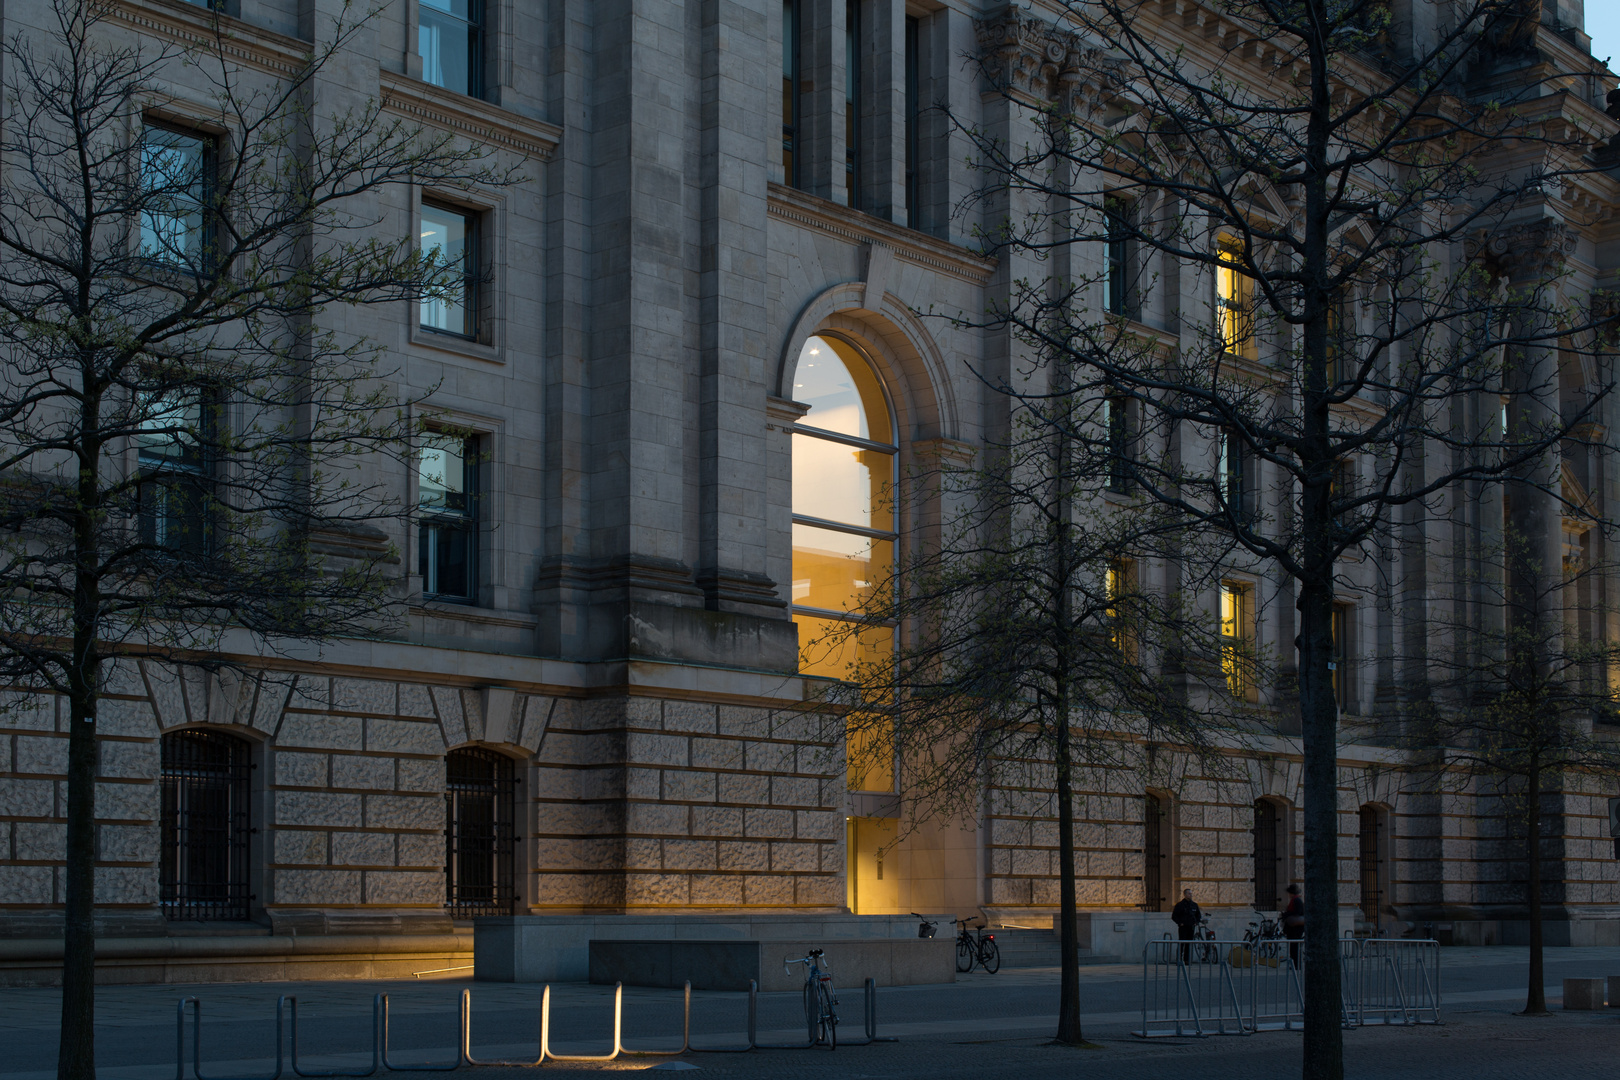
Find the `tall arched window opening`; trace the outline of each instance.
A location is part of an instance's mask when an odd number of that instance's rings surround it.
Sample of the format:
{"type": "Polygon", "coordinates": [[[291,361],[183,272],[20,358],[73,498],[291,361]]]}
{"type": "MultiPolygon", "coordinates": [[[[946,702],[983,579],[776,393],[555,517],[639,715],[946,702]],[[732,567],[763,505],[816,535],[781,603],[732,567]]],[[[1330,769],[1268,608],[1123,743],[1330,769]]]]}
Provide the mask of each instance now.
{"type": "Polygon", "coordinates": [[[1144,910],[1151,912],[1169,911],[1173,905],[1171,895],[1174,874],[1172,864],[1173,855],[1170,825],[1170,798],[1149,791],[1144,797],[1144,910]]]}
{"type": "Polygon", "coordinates": [[[160,748],[161,824],[160,905],[168,918],[178,920],[245,920],[249,917],[250,771],[250,745],[240,738],[218,731],[184,730],[163,735],[160,748]]]}
{"type": "Polygon", "coordinates": [[[515,807],[516,780],[513,760],[493,751],[475,747],[450,751],[447,755],[446,897],[452,918],[512,914],[515,895],[514,883],[515,807]]]}
{"type": "MultiPolygon", "coordinates": [[[[897,484],[898,453],[894,415],[885,390],[871,362],[850,342],[830,334],[811,337],[804,345],[794,372],[792,398],[810,407],[792,434],[793,488],[792,612],[799,631],[801,673],[847,679],[862,662],[880,662],[893,652],[895,625],[871,616],[875,592],[888,586],[894,574],[897,533],[894,494],[897,484]]],[[[848,822],[848,906],[859,914],[895,911],[899,903],[898,874],[883,864],[896,836],[895,780],[891,742],[880,733],[866,729],[850,732],[848,788],[862,793],[848,822]]]]}
{"type": "Polygon", "coordinates": [[[1286,827],[1282,805],[1273,799],[1263,798],[1254,802],[1253,853],[1254,877],[1254,908],[1263,911],[1280,910],[1283,888],[1284,866],[1287,860],[1286,827]]]}
{"type": "Polygon", "coordinates": [[[1388,861],[1387,854],[1388,834],[1387,817],[1382,808],[1373,804],[1365,804],[1360,810],[1359,848],[1360,862],[1360,906],[1364,920],[1376,926],[1381,922],[1380,914],[1388,904],[1388,861]]]}

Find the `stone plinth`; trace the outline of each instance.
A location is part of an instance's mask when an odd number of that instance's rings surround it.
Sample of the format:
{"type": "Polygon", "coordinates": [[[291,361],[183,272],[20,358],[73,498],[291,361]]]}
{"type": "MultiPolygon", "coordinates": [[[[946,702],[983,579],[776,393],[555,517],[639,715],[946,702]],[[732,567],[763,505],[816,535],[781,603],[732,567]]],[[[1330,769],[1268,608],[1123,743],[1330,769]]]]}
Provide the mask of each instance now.
{"type": "Polygon", "coordinates": [[[1567,1010],[1590,1010],[1604,1008],[1605,982],[1603,978],[1565,978],[1563,982],[1564,998],[1563,1007],[1567,1010]]]}
{"type": "Polygon", "coordinates": [[[938,939],[848,939],[819,942],[735,940],[593,940],[589,942],[589,978],[591,983],[680,988],[689,980],[694,990],[745,991],[752,979],[761,991],[793,991],[804,984],[804,966],[786,966],[784,960],[804,957],[813,947],[826,950],[822,966],[834,976],[835,985],[855,989],[870,977],[879,987],[955,982],[954,941],[938,939]]]}

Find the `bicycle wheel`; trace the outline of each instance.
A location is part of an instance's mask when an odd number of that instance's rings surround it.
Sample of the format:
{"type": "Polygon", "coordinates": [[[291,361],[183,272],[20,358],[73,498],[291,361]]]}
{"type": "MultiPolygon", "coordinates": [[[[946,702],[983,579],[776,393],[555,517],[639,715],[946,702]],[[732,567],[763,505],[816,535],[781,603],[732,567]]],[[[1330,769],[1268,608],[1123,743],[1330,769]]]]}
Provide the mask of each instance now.
{"type": "Polygon", "coordinates": [[[812,981],[806,981],[803,992],[805,1015],[807,1026],[807,1039],[812,1046],[819,1041],[820,1018],[820,1003],[817,988],[817,984],[812,981]]]}
{"type": "Polygon", "coordinates": [[[956,948],[956,969],[958,973],[966,973],[971,971],[975,961],[975,949],[970,941],[959,939],[956,948]]]}
{"type": "Polygon", "coordinates": [[[820,1040],[826,1042],[830,1050],[836,1050],[838,1018],[832,1000],[830,991],[826,985],[822,984],[819,991],[820,1009],[820,1040]]]}
{"type": "Polygon", "coordinates": [[[999,949],[994,940],[987,939],[980,944],[978,956],[978,960],[987,973],[993,974],[997,972],[1000,964],[999,949]]]}

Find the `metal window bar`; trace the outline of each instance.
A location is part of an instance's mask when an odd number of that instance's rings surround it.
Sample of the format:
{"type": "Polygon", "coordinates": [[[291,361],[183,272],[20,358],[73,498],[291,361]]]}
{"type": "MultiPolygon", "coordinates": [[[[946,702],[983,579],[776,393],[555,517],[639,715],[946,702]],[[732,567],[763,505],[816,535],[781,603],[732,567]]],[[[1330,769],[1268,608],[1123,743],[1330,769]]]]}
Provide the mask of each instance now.
{"type": "Polygon", "coordinates": [[[1263,911],[1275,910],[1279,889],[1277,870],[1278,854],[1278,825],[1276,807],[1263,798],[1254,804],[1255,823],[1253,832],[1254,886],[1254,902],[1256,909],[1263,911]]]}
{"type": "Polygon", "coordinates": [[[453,918],[511,914],[514,900],[515,776],[512,760],[482,747],[451,751],[447,756],[447,905],[453,918]]]}
{"type": "Polygon", "coordinates": [[[249,916],[249,853],[250,745],[243,740],[217,731],[176,731],[163,736],[161,746],[161,824],[160,906],[170,920],[246,920],[249,916]]]}
{"type": "Polygon", "coordinates": [[[1160,800],[1151,794],[1145,797],[1144,829],[1144,909],[1154,913],[1164,910],[1163,865],[1164,854],[1161,842],[1163,811],[1160,800]]]}

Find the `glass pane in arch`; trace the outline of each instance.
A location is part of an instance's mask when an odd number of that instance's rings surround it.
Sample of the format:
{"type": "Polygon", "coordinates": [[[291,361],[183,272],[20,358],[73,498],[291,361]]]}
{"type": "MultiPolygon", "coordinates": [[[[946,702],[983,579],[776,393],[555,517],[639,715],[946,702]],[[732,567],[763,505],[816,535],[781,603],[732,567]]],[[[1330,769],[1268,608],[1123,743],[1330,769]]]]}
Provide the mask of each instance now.
{"type": "Polygon", "coordinates": [[[803,347],[794,373],[793,400],[809,405],[811,409],[801,421],[804,425],[893,445],[894,439],[887,401],[877,376],[870,364],[852,345],[837,337],[810,336],[803,347]]]}
{"type": "Polygon", "coordinates": [[[873,591],[886,585],[893,568],[893,542],[796,523],[793,527],[793,604],[833,611],[858,610],[871,602],[873,591]]]}
{"type": "Polygon", "coordinates": [[[793,513],[848,525],[885,531],[894,529],[891,501],[895,456],[889,452],[865,449],[804,433],[792,435],[793,513]]]}

